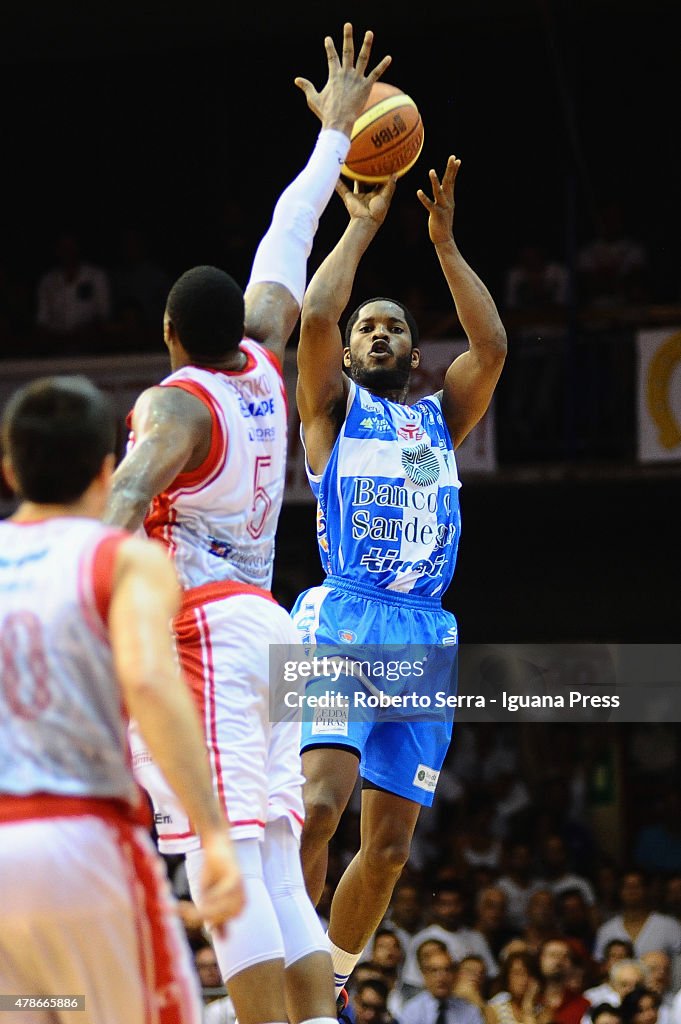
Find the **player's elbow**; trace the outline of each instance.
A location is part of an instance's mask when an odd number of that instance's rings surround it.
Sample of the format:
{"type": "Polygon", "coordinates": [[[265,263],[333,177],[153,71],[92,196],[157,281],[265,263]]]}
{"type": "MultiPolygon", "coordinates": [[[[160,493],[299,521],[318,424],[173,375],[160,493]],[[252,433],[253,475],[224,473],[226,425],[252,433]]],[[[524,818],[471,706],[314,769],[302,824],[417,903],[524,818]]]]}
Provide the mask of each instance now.
{"type": "Polygon", "coordinates": [[[478,346],[478,357],[481,363],[487,368],[500,370],[505,362],[508,348],[506,331],[501,324],[485,338],[484,343],[478,346]]]}
{"type": "Polygon", "coordinates": [[[508,348],[507,335],[503,325],[499,324],[497,328],[492,334],[489,341],[489,348],[492,355],[496,360],[504,361],[506,357],[508,348]]]}
{"type": "Polygon", "coordinates": [[[104,523],[133,531],[143,522],[153,496],[146,489],[142,489],[132,481],[118,482],[114,481],[114,483],[103,518],[104,523]]]}
{"type": "Polygon", "coordinates": [[[337,319],[326,294],[318,292],[307,294],[304,300],[301,312],[301,330],[315,334],[324,333],[337,325],[337,319]]]}

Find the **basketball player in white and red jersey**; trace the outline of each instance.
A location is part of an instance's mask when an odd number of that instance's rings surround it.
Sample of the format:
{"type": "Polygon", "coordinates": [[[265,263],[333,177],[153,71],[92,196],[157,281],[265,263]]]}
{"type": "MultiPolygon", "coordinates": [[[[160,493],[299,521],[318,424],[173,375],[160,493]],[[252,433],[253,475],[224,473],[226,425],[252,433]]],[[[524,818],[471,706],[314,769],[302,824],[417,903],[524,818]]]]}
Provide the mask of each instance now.
{"type": "Polygon", "coordinates": [[[5,1005],[7,1024],[46,1021],[94,1024],[200,1024],[201,1007],[192,966],[162,864],[149,835],[151,821],[145,797],[132,776],[126,728],[128,713],[134,716],[155,759],[176,790],[201,837],[205,857],[200,899],[205,916],[218,927],[241,910],[245,896],[223,812],[215,799],[200,726],[189,690],[178,671],[166,623],[179,607],[179,586],[161,546],[100,523],[114,466],[115,417],[103,394],[84,378],[64,377],[37,380],[15,393],[3,417],[3,464],[8,482],[21,499],[15,515],[0,524],[0,948],[0,993],[26,997],[25,1009],[5,1005]],[[67,995],[84,996],[84,1008],[71,1009],[67,995]]]}
{"type": "MultiPolygon", "coordinates": [[[[287,415],[282,366],[285,346],[297,322],[305,287],[307,261],[319,218],[334,190],[349,146],[352,127],[389,58],[367,73],[373,35],[367,31],[355,64],[352,25],[344,25],[342,61],[327,36],[328,82],[319,94],[308,80],[296,79],[322,120],[322,130],[307,166],[279,198],[269,230],[258,247],[245,296],[231,276],[213,267],[196,267],[181,276],[168,295],[163,330],[173,372],[161,384],[142,393],[132,413],[130,449],[116,472],[106,521],[132,529],[140,526],[167,546],[185,591],[181,611],[173,623],[178,653],[203,718],[215,789],[227,812],[246,888],[246,908],[225,939],[213,936],[217,957],[241,1024],[275,1024],[286,1021],[326,1024],[337,1019],[328,944],[304,885],[298,848],[303,812],[298,723],[269,723],[269,644],[284,652],[299,641],[288,614],[271,596],[275,533],[284,491],[287,415]]],[[[184,852],[191,891],[194,895],[203,854],[199,837],[133,731],[133,750],[138,776],[154,801],[161,852],[184,852]]]]}

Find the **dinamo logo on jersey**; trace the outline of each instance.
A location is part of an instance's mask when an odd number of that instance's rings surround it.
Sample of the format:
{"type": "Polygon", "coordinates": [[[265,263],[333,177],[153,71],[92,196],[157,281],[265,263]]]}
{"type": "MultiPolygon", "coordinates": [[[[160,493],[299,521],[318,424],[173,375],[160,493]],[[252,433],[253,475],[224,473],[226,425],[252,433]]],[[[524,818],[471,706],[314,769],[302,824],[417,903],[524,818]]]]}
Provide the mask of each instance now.
{"type": "Polygon", "coordinates": [[[422,487],[432,485],[438,480],[440,473],[440,463],[430,444],[424,443],[412,447],[403,449],[401,455],[401,463],[406,474],[412,482],[422,487]]]}

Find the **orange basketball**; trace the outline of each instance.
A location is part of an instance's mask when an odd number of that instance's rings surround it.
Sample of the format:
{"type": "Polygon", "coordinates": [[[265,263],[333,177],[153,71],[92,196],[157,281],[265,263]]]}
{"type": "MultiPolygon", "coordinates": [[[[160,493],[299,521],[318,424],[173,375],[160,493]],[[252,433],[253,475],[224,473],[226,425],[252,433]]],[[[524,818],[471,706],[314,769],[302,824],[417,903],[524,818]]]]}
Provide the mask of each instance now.
{"type": "Polygon", "coordinates": [[[380,81],[373,85],[366,106],[354,124],[351,139],[351,146],[341,173],[354,180],[370,183],[384,183],[393,174],[401,177],[414,165],[422,149],[424,138],[424,126],[415,102],[399,88],[380,81]]]}

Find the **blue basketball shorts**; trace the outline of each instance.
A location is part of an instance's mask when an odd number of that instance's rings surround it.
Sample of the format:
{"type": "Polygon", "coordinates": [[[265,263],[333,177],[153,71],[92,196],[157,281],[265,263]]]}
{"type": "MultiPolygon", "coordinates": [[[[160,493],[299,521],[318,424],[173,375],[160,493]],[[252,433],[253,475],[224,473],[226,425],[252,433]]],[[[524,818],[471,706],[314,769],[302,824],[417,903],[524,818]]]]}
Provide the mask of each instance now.
{"type": "MultiPolygon", "coordinates": [[[[448,666],[456,660],[457,628],[455,616],[441,608],[440,600],[383,590],[330,575],[323,585],[302,592],[290,613],[305,648],[334,658],[339,665],[346,658],[362,658],[361,665],[375,665],[374,654],[387,665],[419,666],[419,653],[430,652],[421,676],[393,680],[388,670],[382,678],[348,675],[335,679],[333,689],[351,702],[358,689],[362,695],[358,700],[379,701],[381,692],[388,694],[431,694],[428,698],[417,696],[408,700],[430,700],[432,711],[357,709],[348,713],[321,714],[307,709],[303,713],[301,750],[322,746],[342,747],[356,752],[360,759],[360,774],[366,782],[425,806],[432,806],[439,773],[451,741],[454,709],[437,710],[435,693],[442,675],[442,653],[448,666]]],[[[312,678],[305,692],[315,692],[315,686],[328,690],[328,678],[321,681],[312,678]]]]}

